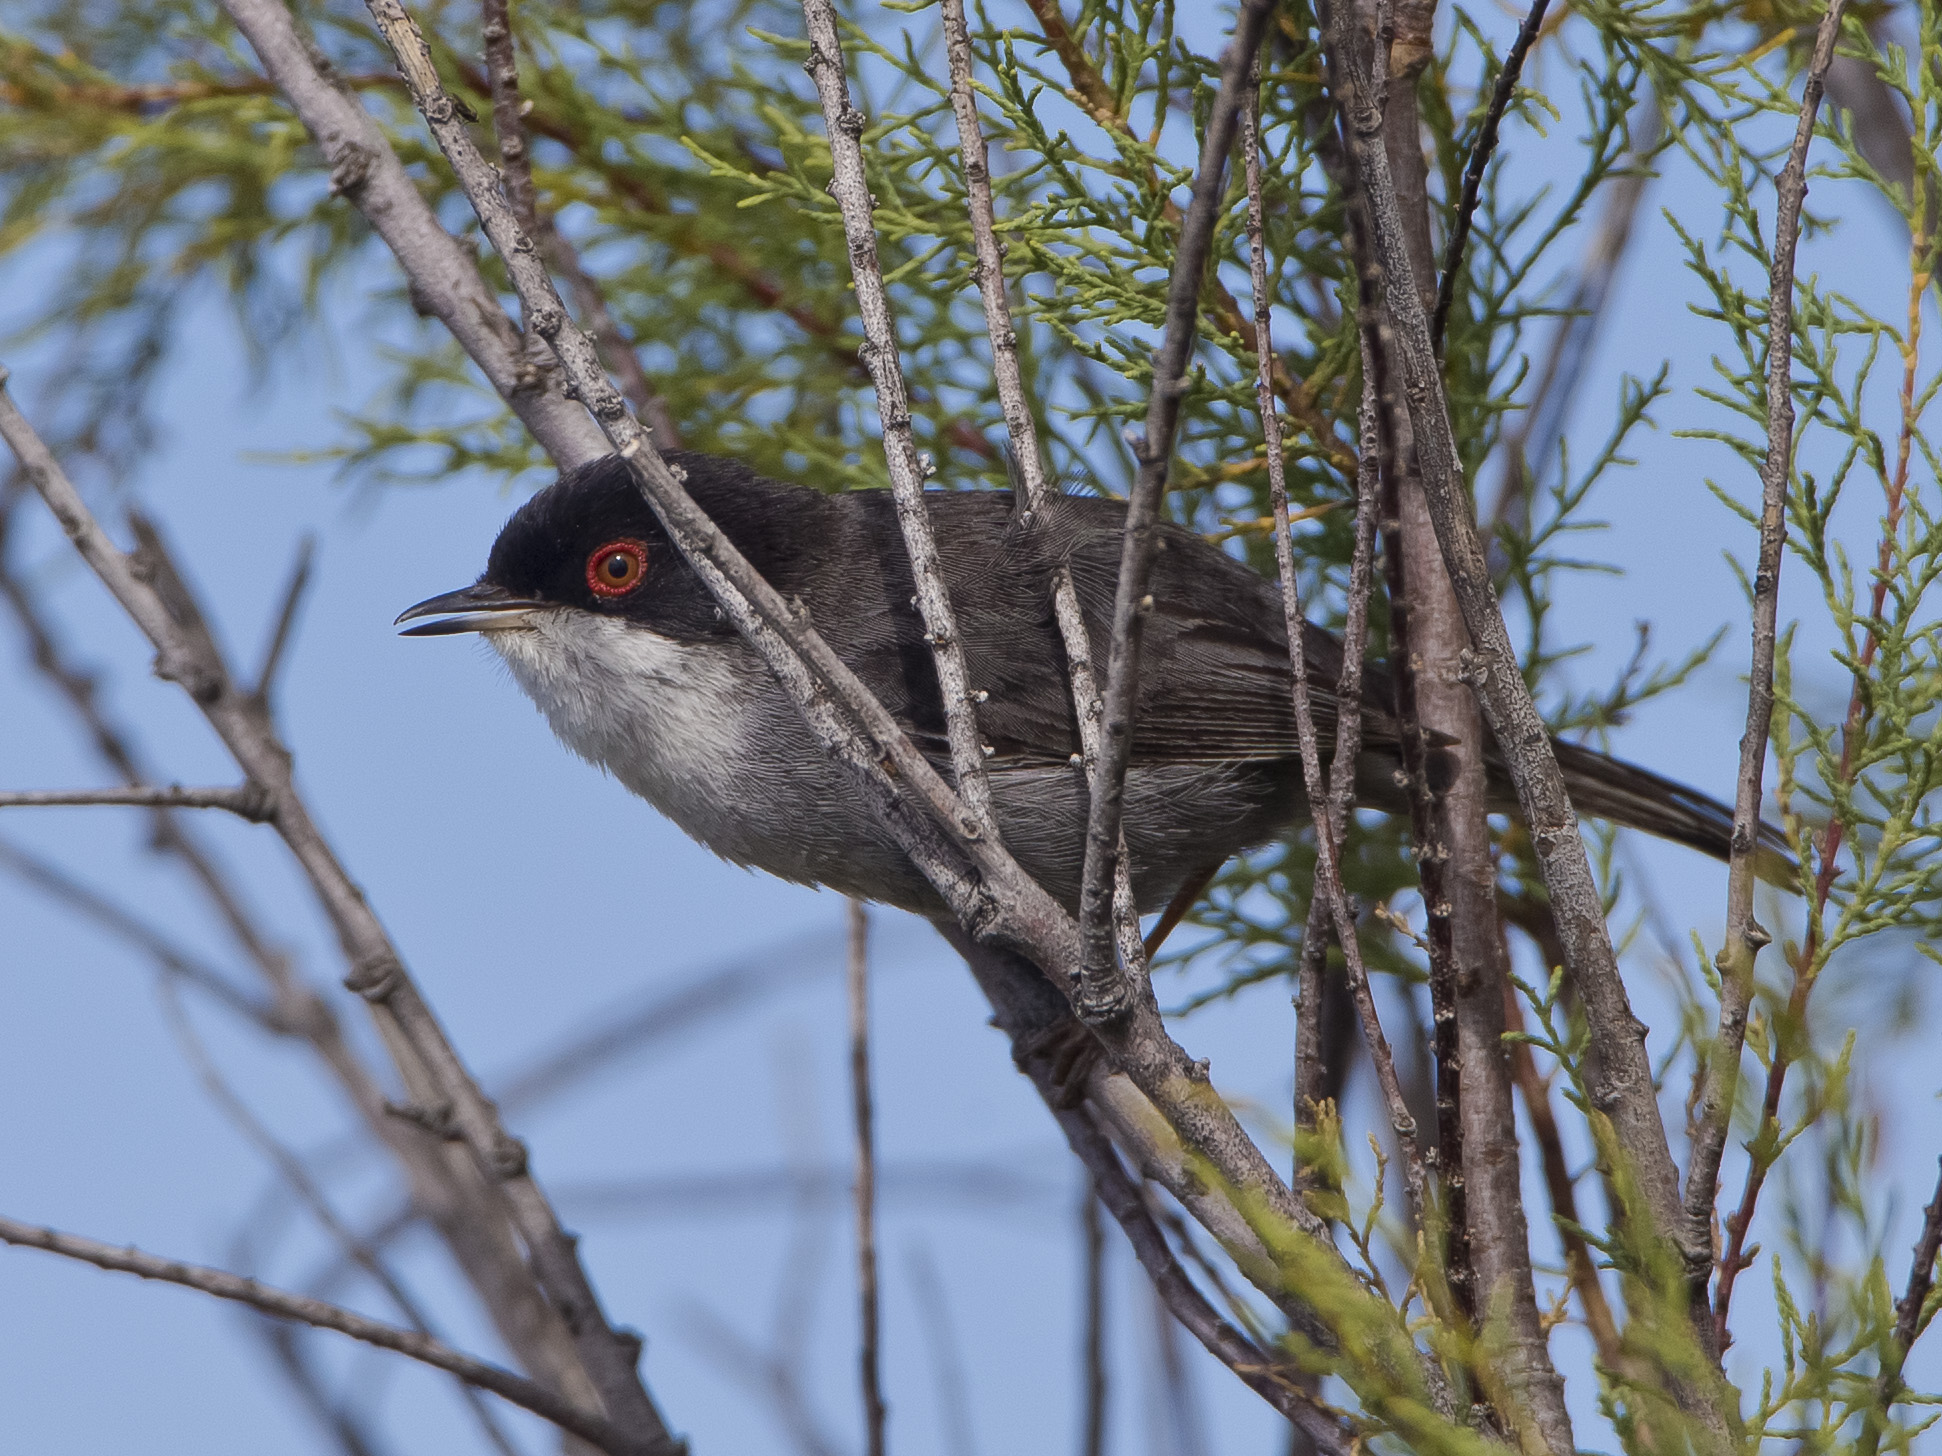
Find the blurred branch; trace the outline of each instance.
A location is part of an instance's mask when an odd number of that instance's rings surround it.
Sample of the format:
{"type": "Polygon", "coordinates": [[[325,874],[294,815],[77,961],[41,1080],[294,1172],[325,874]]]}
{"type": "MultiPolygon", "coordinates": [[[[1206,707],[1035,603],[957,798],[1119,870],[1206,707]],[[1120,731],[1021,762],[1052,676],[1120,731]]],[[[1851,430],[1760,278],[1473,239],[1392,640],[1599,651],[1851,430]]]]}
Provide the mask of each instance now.
{"type": "Polygon", "coordinates": [[[849,1061],[854,1139],[853,1207],[859,1316],[858,1364],[867,1456],[884,1456],[885,1405],[883,1401],[880,1344],[880,1308],[876,1230],[876,1177],[874,1127],[870,1067],[868,914],[862,902],[851,898],[847,903],[849,935],[847,990],[849,1021],[849,1061]]]}
{"type": "Polygon", "coordinates": [[[917,1244],[909,1250],[908,1267],[914,1300],[920,1312],[926,1347],[931,1358],[944,1456],[976,1456],[971,1407],[966,1388],[964,1359],[953,1329],[944,1283],[927,1244],[917,1244]]]}
{"type": "Polygon", "coordinates": [[[554,1306],[580,1311],[572,1342],[604,1404],[645,1446],[674,1447],[635,1370],[636,1348],[608,1326],[575,1250],[527,1169],[524,1147],[506,1133],[411,980],[383,925],[324,837],[295,788],[291,756],[260,701],[236,688],[198,612],[171,609],[168,596],[185,597],[187,589],[157,541],[150,540],[140,569],[112,543],[41,440],[0,387],[0,437],[4,437],[77,550],[157,650],[157,674],[182,686],[243,770],[270,797],[272,820],[336,931],[352,970],[345,984],[366,999],[417,1105],[450,1121],[501,1198],[529,1253],[532,1274],[554,1306]]]}
{"type": "Polygon", "coordinates": [[[1100,1218],[1101,1201],[1097,1183],[1089,1172],[1080,1203],[1080,1224],[1083,1243],[1083,1268],[1081,1360],[1084,1401],[1079,1456],[1105,1456],[1106,1427],[1109,1404],[1108,1332],[1106,1306],[1107,1288],[1104,1228],[1100,1218]]]}
{"type": "MultiPolygon", "coordinates": [[[[296,1154],[279,1141],[223,1076],[182,1004],[173,977],[164,974],[158,984],[167,1021],[186,1059],[212,1101],[242,1136],[273,1168],[338,1248],[379,1287],[413,1331],[429,1338],[438,1339],[419,1303],[371,1247],[358,1239],[337,1213],[326,1194],[296,1154]]],[[[460,1380],[461,1391],[489,1444],[504,1456],[517,1456],[510,1441],[475,1386],[460,1380]]]]}
{"type": "Polygon", "coordinates": [[[0,807],[123,806],[154,808],[205,808],[225,810],[253,823],[268,823],[274,808],[265,793],[252,783],[232,788],[186,788],[179,785],[114,789],[0,792],[0,807]]]}
{"type": "Polygon", "coordinates": [[[394,1327],[320,1300],[278,1289],[226,1271],[177,1261],[0,1216],[0,1242],[42,1250],[107,1270],[186,1287],[222,1299],[244,1304],[276,1317],[336,1331],[370,1345],[400,1353],[497,1395],[616,1456],[653,1456],[667,1447],[634,1439],[602,1416],[573,1405],[536,1383],[503,1368],[469,1357],[420,1332],[394,1327]]]}
{"type": "MultiPolygon", "coordinates": [[[[1720,1011],[1714,1043],[1706,1057],[1704,1085],[1689,1164],[1685,1195],[1688,1220],[1696,1227],[1711,1227],[1717,1201],[1719,1168],[1730,1133],[1759,951],[1772,937],[1754,918],[1756,859],[1760,849],[1762,786],[1773,712],[1778,599],[1793,468],[1795,412],[1792,379],[1795,262],[1807,185],[1807,157],[1823,92],[1823,82],[1839,37],[1845,0],[1829,0],[1817,34],[1792,147],[1776,183],[1777,207],[1768,299],[1766,385],[1767,431],[1757,563],[1752,584],[1752,641],[1746,725],[1741,742],[1730,859],[1724,943],[1718,956],[1720,1011]]],[[[1719,1348],[1726,1346],[1736,1259],[1750,1218],[1728,1228],[1729,1245],[1721,1262],[1714,1316],[1719,1348]]],[[[1702,1309],[1711,1260],[1694,1274],[1696,1304],[1702,1309]]]]}
{"type": "Polygon", "coordinates": [[[299,608],[312,579],[316,540],[315,535],[307,533],[300,541],[296,557],[251,694],[267,705],[290,642],[299,608]]]}

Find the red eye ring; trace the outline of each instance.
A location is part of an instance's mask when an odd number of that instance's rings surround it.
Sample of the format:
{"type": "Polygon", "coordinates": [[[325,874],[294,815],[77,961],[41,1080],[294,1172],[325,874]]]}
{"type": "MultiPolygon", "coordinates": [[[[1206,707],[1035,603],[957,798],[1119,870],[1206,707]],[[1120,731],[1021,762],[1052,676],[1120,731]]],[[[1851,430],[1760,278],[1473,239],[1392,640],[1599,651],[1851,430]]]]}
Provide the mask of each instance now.
{"type": "Polygon", "coordinates": [[[589,588],[597,597],[616,598],[629,594],[638,587],[644,576],[647,563],[647,548],[642,542],[632,539],[620,539],[604,545],[590,555],[586,565],[586,581],[589,588]]]}

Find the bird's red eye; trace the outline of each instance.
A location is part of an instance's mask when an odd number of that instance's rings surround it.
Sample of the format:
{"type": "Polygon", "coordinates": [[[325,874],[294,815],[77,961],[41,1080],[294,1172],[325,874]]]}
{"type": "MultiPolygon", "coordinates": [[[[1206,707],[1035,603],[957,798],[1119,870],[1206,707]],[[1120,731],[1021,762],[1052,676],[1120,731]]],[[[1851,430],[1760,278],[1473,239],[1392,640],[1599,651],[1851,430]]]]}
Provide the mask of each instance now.
{"type": "Polygon", "coordinates": [[[638,586],[645,572],[647,556],[646,548],[640,541],[625,539],[604,545],[589,556],[586,569],[586,581],[594,595],[611,598],[626,595],[638,586]]]}

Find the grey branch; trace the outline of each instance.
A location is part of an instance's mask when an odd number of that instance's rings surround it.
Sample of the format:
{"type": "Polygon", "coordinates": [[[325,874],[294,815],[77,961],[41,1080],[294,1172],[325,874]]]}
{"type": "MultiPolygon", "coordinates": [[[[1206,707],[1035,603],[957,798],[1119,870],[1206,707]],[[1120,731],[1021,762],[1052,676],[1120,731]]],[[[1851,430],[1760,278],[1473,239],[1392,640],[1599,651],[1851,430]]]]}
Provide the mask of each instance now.
{"type": "Polygon", "coordinates": [[[332,189],[359,209],[398,260],[417,300],[444,324],[543,447],[565,468],[605,454],[601,435],[580,404],[564,395],[553,367],[536,370],[519,335],[471,259],[440,222],[357,96],[336,83],[321,55],[305,42],[283,0],[223,0],[224,10],[251,45],[268,74],[318,144],[330,169],[332,189]]]}
{"type": "Polygon", "coordinates": [[[1224,192],[1227,158],[1235,139],[1242,100],[1272,4],[1267,0],[1244,0],[1221,65],[1221,83],[1209,112],[1190,205],[1180,227],[1168,289],[1163,340],[1156,354],[1144,434],[1136,452],[1140,465],[1130,496],[1115,598],[1099,763],[1093,774],[1080,902],[1081,1015],[1095,1021],[1122,1014],[1148,990],[1116,971],[1113,905],[1127,770],[1130,762],[1148,582],[1156,543],[1159,512],[1196,338],[1201,290],[1224,192]]]}
{"type": "Polygon", "coordinates": [[[1591,1068],[1593,1101],[1611,1117],[1616,1144],[1631,1158],[1648,1214],[1658,1233],[1673,1240],[1689,1269],[1702,1270],[1710,1263],[1709,1239],[1686,1217],[1645,1044],[1646,1029],[1630,1008],[1572,804],[1501,614],[1470,510],[1459,454],[1382,137],[1381,95],[1384,46],[1377,44],[1373,66],[1359,54],[1346,3],[1331,4],[1327,47],[1339,57],[1344,134],[1367,198],[1375,266],[1396,340],[1402,387],[1434,530],[1473,646],[1464,666],[1497,743],[1502,746],[1559,926],[1568,971],[1581,992],[1597,1054],[1591,1068]]]}
{"type": "Polygon", "coordinates": [[[870,1053],[868,911],[860,900],[847,901],[849,949],[846,983],[849,1019],[849,1049],[854,1146],[853,1213],[856,1244],[857,1290],[860,1324],[858,1367],[867,1456],[885,1456],[885,1421],[880,1352],[880,1307],[876,1229],[876,1165],[870,1053]]]}
{"type": "MultiPolygon", "coordinates": [[[[979,287],[992,353],[994,382],[1007,428],[1012,458],[1025,498],[1024,519],[1032,519],[1051,499],[1031,405],[1025,394],[1003,266],[1005,246],[998,238],[987,151],[977,110],[970,39],[963,0],[943,0],[941,11],[951,83],[951,93],[976,261],[973,276],[979,287]]],[[[1099,760],[1102,712],[1091,646],[1069,565],[1061,564],[1053,581],[1053,608],[1067,656],[1069,679],[1081,744],[1080,772],[1089,786],[1099,760]]],[[[1131,975],[1144,975],[1146,958],[1122,833],[1115,873],[1114,910],[1116,940],[1131,975]]]]}
{"type": "Polygon", "coordinates": [[[252,783],[230,788],[186,788],[180,785],[79,790],[0,792],[0,808],[79,806],[129,806],[155,809],[200,808],[225,810],[254,823],[268,822],[275,808],[268,794],[252,783]]]}
{"type": "MultiPolygon", "coordinates": [[[[1339,861],[1347,815],[1336,816],[1336,795],[1345,765],[1352,781],[1359,712],[1346,706],[1338,715],[1337,784],[1324,781],[1305,652],[1306,626],[1293,550],[1282,432],[1275,396],[1270,296],[1263,229],[1257,62],[1242,109],[1247,201],[1247,229],[1257,353],[1257,406],[1261,417],[1274,523],[1273,534],[1291,666],[1292,699],[1308,803],[1324,807],[1316,819],[1317,866],[1314,898],[1325,904],[1347,965],[1349,984],[1384,1103],[1404,1164],[1413,1215],[1421,1228],[1433,1212],[1433,1195],[1417,1132],[1377,1011],[1339,861]]],[[[1360,654],[1345,647],[1345,670],[1350,657],[1360,654]]]]}
{"type": "Polygon", "coordinates": [[[159,587],[186,592],[153,541],[141,570],[107,536],[44,443],[16,408],[0,374],[0,434],[82,557],[157,650],[156,673],[183,686],[250,780],[270,796],[272,823],[303,870],[353,970],[345,984],[365,998],[381,1028],[412,1051],[415,1064],[404,1068],[412,1095],[445,1109],[485,1175],[500,1191],[528,1252],[534,1274],[554,1305],[580,1311],[573,1340],[604,1405],[623,1426],[666,1451],[675,1448],[635,1369],[636,1347],[608,1326],[573,1245],[527,1168],[524,1147],[506,1132],[411,979],[381,922],[315,823],[294,784],[292,759],[260,701],[234,686],[209,634],[172,610],[159,587]]]}
{"type": "Polygon", "coordinates": [[[635,1439],[602,1416],[573,1405],[537,1383],[498,1366],[470,1357],[420,1332],[398,1328],[317,1299],[278,1289],[224,1270],[191,1264],[0,1216],[0,1242],[42,1250],[104,1269],[189,1288],[215,1297],[247,1305],[272,1316],[338,1332],[362,1342],[408,1356],[519,1406],[617,1456],[652,1456],[666,1447],[635,1439]]]}
{"type": "Polygon", "coordinates": [[[801,0],[811,52],[805,66],[816,86],[827,130],[832,166],[830,190],[840,209],[865,343],[861,350],[875,392],[885,455],[900,525],[910,558],[918,605],[935,662],[958,793],[964,804],[966,832],[996,841],[999,833],[976,715],[975,699],[924,498],[925,465],[916,457],[908,392],[901,368],[895,328],[883,282],[861,140],[867,120],[851,101],[832,0],[801,0]]]}
{"type": "MultiPolygon", "coordinates": [[[[1715,1043],[1706,1061],[1706,1077],[1685,1191],[1687,1217],[1696,1228],[1709,1228],[1716,1202],[1719,1167],[1730,1132],[1758,952],[1772,937],[1752,918],[1763,778],[1773,707],[1779,581],[1785,543],[1787,494],[1792,474],[1795,413],[1791,385],[1794,269],[1806,183],[1806,161],[1826,77],[1839,36],[1844,0],[1830,0],[1817,34],[1792,147],[1776,185],[1777,207],[1768,304],[1767,415],[1768,448],[1762,471],[1762,505],[1757,563],[1753,584],[1752,642],[1746,726],[1742,737],[1729,868],[1726,938],[1717,959],[1720,976],[1720,1014],[1715,1043]]],[[[1724,1298],[1718,1312],[1724,1344],[1724,1298]]]]}

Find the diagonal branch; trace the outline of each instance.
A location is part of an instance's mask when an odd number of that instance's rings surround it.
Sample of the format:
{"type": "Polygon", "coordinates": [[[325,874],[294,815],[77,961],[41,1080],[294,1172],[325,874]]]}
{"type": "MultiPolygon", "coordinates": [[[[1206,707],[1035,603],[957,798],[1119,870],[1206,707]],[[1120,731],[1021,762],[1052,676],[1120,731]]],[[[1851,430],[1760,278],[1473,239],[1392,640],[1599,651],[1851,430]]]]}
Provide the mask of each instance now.
{"type": "Polygon", "coordinates": [[[867,118],[851,102],[832,0],[801,0],[811,50],[806,66],[818,91],[827,130],[833,173],[829,189],[840,207],[865,344],[861,350],[876,396],[884,449],[899,521],[910,559],[917,600],[935,664],[958,793],[964,802],[966,834],[997,840],[999,831],[962,643],[924,498],[924,480],[930,468],[916,456],[908,393],[901,367],[896,332],[884,286],[873,220],[874,203],[865,171],[861,141],[867,118]]]}
{"type": "MultiPolygon", "coordinates": [[[[1046,480],[1033,412],[1025,394],[1003,266],[1005,245],[999,241],[987,153],[978,114],[972,76],[971,44],[963,0],[943,0],[941,11],[975,258],[973,276],[979,288],[992,352],[994,382],[1007,428],[1012,459],[1026,498],[1022,518],[1029,523],[1054,496],[1046,480]]],[[[1069,563],[1061,563],[1053,579],[1053,609],[1067,656],[1069,678],[1081,743],[1080,770],[1088,786],[1098,763],[1102,712],[1089,637],[1069,563]]],[[[1122,833],[1119,861],[1115,869],[1114,902],[1115,931],[1120,951],[1133,975],[1144,974],[1146,956],[1122,833]]]]}
{"type": "Polygon", "coordinates": [[[0,1243],[42,1250],[107,1270],[180,1286],[249,1306],[275,1317],[335,1331],[375,1347],[390,1350],[446,1372],[479,1389],[489,1391],[616,1456],[652,1456],[668,1447],[633,1437],[602,1416],[573,1405],[532,1380],[457,1351],[423,1332],[395,1327],[314,1298],[278,1289],[224,1270],[191,1264],[0,1216],[0,1243]]]}
{"type": "Polygon", "coordinates": [[[1131,753],[1148,582],[1157,540],[1160,507],[1197,334],[1200,295],[1225,188],[1226,163],[1236,135],[1242,100],[1271,7],[1269,0],[1244,0],[1221,65],[1221,82],[1206,123],[1199,166],[1169,280],[1162,342],[1154,357],[1153,380],[1143,435],[1134,450],[1140,466],[1130,494],[1113,610],[1101,750],[1092,782],[1080,903],[1081,1015],[1092,1022],[1122,1015],[1144,990],[1116,973],[1113,925],[1113,887],[1120,853],[1125,784],[1131,753]]]}
{"type": "MultiPolygon", "coordinates": [[[[1741,1072],[1741,1058],[1754,984],[1756,954],[1772,937],[1753,917],[1764,769],[1773,711],[1779,580],[1785,542],[1787,497],[1792,474],[1795,414],[1791,387],[1794,273],[1802,210],[1807,189],[1806,162],[1826,76],[1839,35],[1845,0],[1830,0],[1818,30],[1790,155],[1775,185],[1778,199],[1768,304],[1767,373],[1768,448],[1762,471],[1762,505],[1757,563],[1753,581],[1752,643],[1746,728],[1742,736],[1730,854],[1726,938],[1716,960],[1720,975],[1720,1015],[1714,1045],[1706,1061],[1706,1077],[1686,1185],[1686,1214],[1695,1227],[1709,1227],[1717,1198],[1719,1169],[1729,1135],[1741,1072]]],[[[1732,1276],[1722,1264],[1718,1321],[1722,1344],[1732,1276]]]]}
{"type": "Polygon", "coordinates": [[[157,650],[156,673],[183,686],[245,773],[269,797],[271,821],[306,875],[353,968],[346,986],[364,996],[387,1038],[409,1046],[429,1083],[408,1086],[430,1114],[446,1119],[465,1142],[524,1240],[535,1278],[554,1306],[579,1312],[572,1325],[575,1348],[610,1415],[647,1445],[670,1451],[675,1446],[636,1371],[637,1346],[609,1326],[572,1243],[528,1169],[524,1147],[504,1130],[408,974],[386,930],[320,830],[294,785],[292,759],[259,700],[236,688],[198,615],[174,610],[159,587],[185,591],[165,558],[151,545],[138,572],[135,561],[116,547],[90,513],[72,483],[5,391],[0,387],[0,433],[82,557],[157,650]]]}

